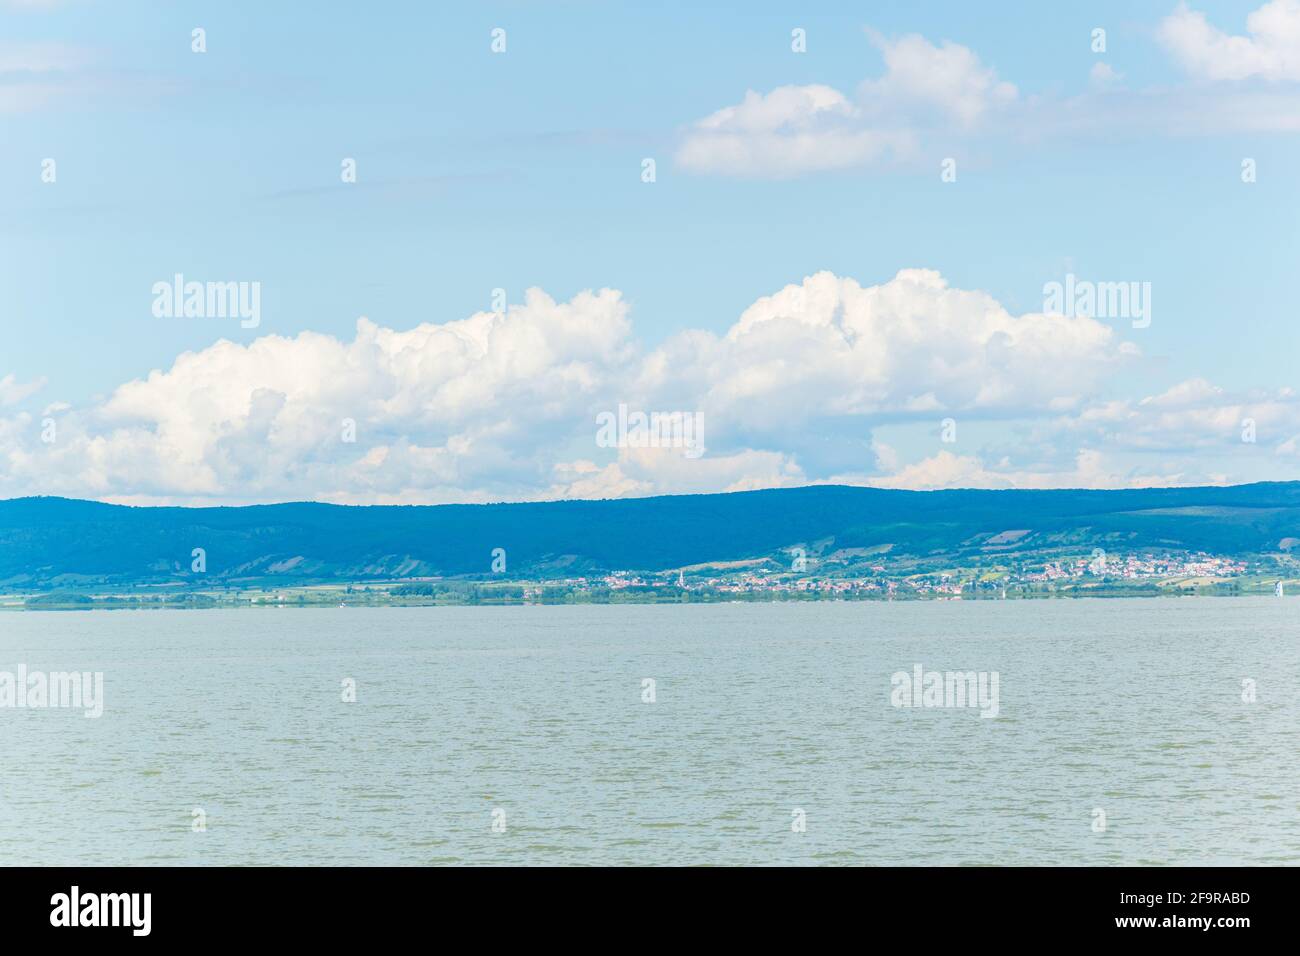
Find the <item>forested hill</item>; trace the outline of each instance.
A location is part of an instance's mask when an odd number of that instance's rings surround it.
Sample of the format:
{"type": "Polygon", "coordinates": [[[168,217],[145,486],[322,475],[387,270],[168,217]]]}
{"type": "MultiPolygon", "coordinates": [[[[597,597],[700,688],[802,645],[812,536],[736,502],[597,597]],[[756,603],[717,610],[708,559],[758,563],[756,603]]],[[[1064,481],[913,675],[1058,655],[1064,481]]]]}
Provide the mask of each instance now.
{"type": "Polygon", "coordinates": [[[916,492],[828,486],[722,494],[593,501],[474,505],[354,507],[307,503],[221,508],[128,507],[56,498],[0,500],[0,585],[18,588],[162,582],[191,578],[194,549],[203,549],[206,582],[362,580],[489,573],[495,548],[504,549],[508,574],[554,576],[613,569],[656,570],[774,555],[797,545],[813,551],[871,549],[891,555],[971,555],[1098,546],[1115,552],[1143,548],[1198,550],[1219,554],[1268,553],[1300,544],[1300,482],[1199,488],[1107,491],[954,491],[916,492]]]}

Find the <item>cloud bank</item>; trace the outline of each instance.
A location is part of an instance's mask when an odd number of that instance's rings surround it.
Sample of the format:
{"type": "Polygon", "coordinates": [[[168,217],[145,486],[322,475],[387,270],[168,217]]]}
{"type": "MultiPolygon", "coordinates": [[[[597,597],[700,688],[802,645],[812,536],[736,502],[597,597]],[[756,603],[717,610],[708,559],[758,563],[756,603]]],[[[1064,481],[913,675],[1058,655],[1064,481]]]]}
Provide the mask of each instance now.
{"type": "Polygon", "coordinates": [[[102,401],[78,409],[56,402],[35,409],[41,383],[0,382],[0,495],[54,494],[138,503],[235,503],[311,499],[356,503],[470,502],[730,491],[831,481],[897,487],[1111,487],[1227,480],[1168,460],[1214,448],[1231,455],[1243,449],[1243,421],[1252,420],[1251,452],[1282,464],[1294,459],[1300,442],[1300,401],[1291,391],[1231,395],[1200,379],[1131,402],[1099,398],[1116,374],[1140,354],[1116,329],[1093,318],[1011,312],[985,292],[953,288],[933,270],[908,269],[874,286],[822,271],[756,300],[723,333],[688,329],[649,349],[635,339],[627,302],[616,290],[587,291],[561,303],[536,288],[507,309],[397,331],[361,318],[350,341],[307,331],[292,338],[268,335],[244,344],[223,340],[119,387],[102,401]],[[634,409],[702,415],[706,452],[695,459],[672,447],[599,447],[595,417],[622,404],[634,409]],[[982,422],[1020,424],[1021,438],[1004,447],[945,443],[938,430],[946,418],[968,429],[982,422]],[[891,427],[919,436],[906,457],[875,434],[891,427]]]}

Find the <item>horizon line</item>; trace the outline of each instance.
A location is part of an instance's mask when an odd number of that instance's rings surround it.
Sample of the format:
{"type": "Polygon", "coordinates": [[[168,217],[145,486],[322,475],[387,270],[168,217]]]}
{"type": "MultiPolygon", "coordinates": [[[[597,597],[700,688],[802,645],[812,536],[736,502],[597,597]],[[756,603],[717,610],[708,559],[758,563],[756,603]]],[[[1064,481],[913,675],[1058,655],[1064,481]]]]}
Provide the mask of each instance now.
{"type": "Polygon", "coordinates": [[[609,498],[561,498],[537,500],[472,502],[355,504],[305,499],[238,504],[186,505],[152,504],[144,505],[58,495],[29,495],[0,499],[0,505],[22,502],[65,502],[140,510],[193,510],[242,509],[307,505],[340,508],[466,508],[516,506],[539,506],[565,504],[599,504],[656,500],[671,498],[727,497],[785,492],[807,492],[815,489],[844,490],[902,495],[938,495],[947,493],[1034,494],[1088,493],[1115,494],[1167,491],[1180,492],[1217,491],[1264,486],[1300,486],[1300,478],[1208,485],[1184,485],[1114,488],[1069,487],[1065,488],[995,488],[961,487],[930,489],[882,488],[873,486],[823,483],[732,491],[677,493],[609,498]]]}

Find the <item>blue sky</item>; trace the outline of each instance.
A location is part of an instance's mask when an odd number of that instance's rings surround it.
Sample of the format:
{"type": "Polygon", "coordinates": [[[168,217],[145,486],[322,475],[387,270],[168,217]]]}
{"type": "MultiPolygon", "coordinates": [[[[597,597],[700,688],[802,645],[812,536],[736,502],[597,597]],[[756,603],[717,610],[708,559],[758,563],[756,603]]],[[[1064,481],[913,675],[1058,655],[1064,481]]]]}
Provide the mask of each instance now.
{"type": "MultiPolygon", "coordinates": [[[[1293,477],[1300,416],[1289,396],[1300,333],[1292,315],[1300,113],[1300,7],[1293,3],[998,3],[826,3],[187,4],[28,0],[0,4],[0,281],[4,288],[0,393],[0,494],[61,493],[126,501],[465,500],[725,489],[830,480],[914,486],[1187,483],[1293,477]],[[1101,352],[1022,351],[1028,365],[1103,366],[1053,396],[1017,380],[992,399],[927,381],[924,361],[900,361],[860,391],[850,376],[835,396],[748,382],[739,351],[669,383],[644,365],[700,331],[722,340],[754,303],[823,270],[871,289],[910,269],[936,271],[951,289],[985,293],[1014,317],[1043,311],[1043,284],[1071,273],[1098,281],[1150,282],[1151,326],[1099,319],[1114,335],[1101,352]],[[360,399],[297,393],[243,352],[211,356],[203,389],[227,381],[222,413],[156,408],[191,401],[201,387],[172,368],[181,354],[311,332],[352,343],[360,316],[396,334],[488,313],[497,287],[550,344],[553,330],[521,305],[533,286],[563,306],[584,290],[618,289],[627,329],[600,356],[552,353],[549,373],[582,366],[586,384],[540,422],[520,413],[545,401],[479,352],[455,376],[496,383],[469,419],[430,393],[428,376],[386,381],[386,409],[361,408],[358,448],[289,441],[263,471],[228,449],[233,435],[275,444],[313,401],[331,424],[360,399]],[[591,447],[592,414],[625,398],[704,412],[713,423],[709,467],[690,472],[591,447]],[[224,319],[162,320],[150,313],[151,285],[172,277],[260,282],[262,315],[255,330],[224,319]],[[703,141],[701,120],[781,88],[843,98],[764,130],[771,109],[703,141]],[[748,393],[756,416],[808,403],[799,419],[766,430],[734,407],[748,393]],[[284,398],[265,428],[248,429],[259,389],[284,398]],[[1180,411],[1154,416],[1142,403],[1190,381],[1204,383],[1164,402],[1180,411]],[[961,48],[954,76],[923,60],[946,43],[961,48]],[[955,447],[936,444],[940,420],[951,415],[962,427],[955,447]],[[169,379],[147,396],[121,398],[156,369],[169,379]],[[806,134],[811,153],[791,160],[789,129],[806,134]],[[1243,448],[1238,418],[1259,421],[1259,440],[1243,448]],[[380,446],[382,477],[352,467],[380,446]],[[890,71],[888,56],[907,57],[910,36],[922,61],[890,71]],[[39,442],[41,421],[67,426],[57,442],[39,442]],[[1081,450],[1107,457],[1105,467],[1077,468],[1081,450]],[[164,474],[160,462],[181,460],[196,477],[164,474]],[[340,182],[340,161],[356,159],[357,183],[340,182]],[[506,30],[506,52],[492,53],[490,31],[506,30]],[[941,181],[940,162],[956,159],[957,181],[941,181]],[[793,28],[806,30],[807,52],[791,51],[793,28]],[[1242,159],[1255,160],[1258,181],[1242,183],[1242,159]],[[193,28],[206,30],[206,53],[191,51],[193,28]],[[44,159],[57,161],[57,181],[41,182],[44,159]],[[1095,27],[1106,29],[1106,53],[1091,50],[1095,27]],[[656,160],[655,182],[642,182],[642,159],[656,160]],[[1119,425],[1097,432],[1103,407],[1119,425]]],[[[305,344],[276,358],[308,369],[319,357],[305,344]]],[[[790,381],[825,381],[810,358],[790,381]]],[[[963,348],[984,348],[989,327],[963,348]]],[[[773,355],[805,353],[776,342],[773,355]]]]}

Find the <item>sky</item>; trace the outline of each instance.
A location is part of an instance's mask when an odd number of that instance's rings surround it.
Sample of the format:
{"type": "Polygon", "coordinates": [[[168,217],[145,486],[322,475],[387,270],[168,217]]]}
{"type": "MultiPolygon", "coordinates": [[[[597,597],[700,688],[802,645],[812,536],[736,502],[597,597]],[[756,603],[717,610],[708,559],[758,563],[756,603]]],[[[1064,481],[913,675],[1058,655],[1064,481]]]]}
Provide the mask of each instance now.
{"type": "Polygon", "coordinates": [[[473,502],[711,492],[829,483],[898,487],[1140,487],[1294,480],[1300,473],[1299,328],[1292,290],[1300,244],[1300,1],[1025,3],[312,3],[0,0],[0,497],[50,494],[135,504],[238,504],[309,499],[353,503],[473,502]],[[598,423],[620,409],[694,420],[702,440],[688,449],[603,440],[598,423]],[[206,296],[212,283],[238,283],[245,312],[225,315],[206,296]],[[189,315],[185,283],[203,284],[189,315]]]}

